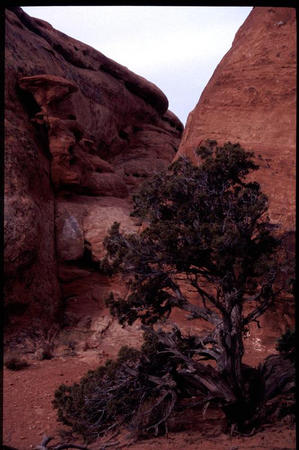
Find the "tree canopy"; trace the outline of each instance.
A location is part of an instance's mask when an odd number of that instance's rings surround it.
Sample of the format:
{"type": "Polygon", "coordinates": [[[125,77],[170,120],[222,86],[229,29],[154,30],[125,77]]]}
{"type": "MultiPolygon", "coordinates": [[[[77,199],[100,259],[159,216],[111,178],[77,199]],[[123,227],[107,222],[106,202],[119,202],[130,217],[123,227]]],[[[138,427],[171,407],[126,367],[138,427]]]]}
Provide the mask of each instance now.
{"type": "Polygon", "coordinates": [[[120,235],[118,223],[114,224],[105,243],[109,256],[110,267],[135,276],[131,280],[130,293],[126,299],[113,300],[111,304],[113,312],[118,315],[121,322],[130,324],[139,317],[147,325],[167,316],[174,306],[188,311],[192,317],[199,317],[216,324],[222,320],[222,315],[243,302],[244,297],[254,294],[250,299],[256,302],[257,308],[245,319],[246,323],[257,318],[273,299],[272,286],[275,276],[275,253],[278,243],[272,232],[274,227],[267,217],[268,201],[257,182],[245,182],[246,174],[259,168],[252,160],[253,154],[242,149],[239,144],[228,144],[218,148],[213,141],[209,146],[197,149],[203,163],[195,168],[187,158],[181,158],[172,165],[169,172],[163,172],[155,176],[134,198],[133,216],[141,217],[148,224],[142,233],[131,235],[120,235]],[[175,277],[184,274],[187,280],[198,292],[198,304],[192,305],[181,291],[175,277]]]}

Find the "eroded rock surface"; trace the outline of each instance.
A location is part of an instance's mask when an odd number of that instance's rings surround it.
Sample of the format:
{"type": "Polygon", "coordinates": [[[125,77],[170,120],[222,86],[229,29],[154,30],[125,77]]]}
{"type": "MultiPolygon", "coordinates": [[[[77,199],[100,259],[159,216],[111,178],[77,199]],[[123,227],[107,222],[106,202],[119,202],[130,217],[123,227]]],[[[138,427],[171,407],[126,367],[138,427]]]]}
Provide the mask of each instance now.
{"type": "Polygon", "coordinates": [[[193,161],[197,161],[196,149],[205,139],[215,139],[220,144],[229,141],[233,143],[238,142],[247,150],[252,150],[258,155],[262,155],[263,161],[257,160],[261,167],[255,176],[270,199],[270,216],[273,221],[282,225],[283,231],[295,229],[295,159],[296,135],[296,8],[255,7],[237,33],[231,48],[219,64],[200,98],[196,107],[189,115],[179,150],[178,155],[188,155],[193,161]]]}
{"type": "Polygon", "coordinates": [[[48,23],[30,17],[18,7],[6,8],[5,68],[6,72],[6,93],[5,129],[6,133],[5,198],[5,274],[7,279],[5,296],[9,330],[17,331],[18,327],[31,326],[36,318],[41,323],[54,321],[55,314],[64,312],[63,320],[67,323],[79,323],[82,311],[95,313],[104,308],[104,298],[111,288],[111,282],[97,271],[97,263],[103,252],[103,238],[115,219],[121,221],[125,230],[137,229],[129,216],[131,194],[145,178],[169,164],[176,153],[183,128],[178,118],[168,110],[168,100],[158,87],[90,47],[56,30],[48,23]]]}
{"type": "MultiPolygon", "coordinates": [[[[69,339],[93,349],[104,336],[120,345],[135,339],[139,332],[127,333],[112,321],[104,302],[111,290],[122,292],[124,288],[117,277],[109,279],[98,271],[98,263],[103,254],[103,239],[114,221],[121,222],[123,231],[137,231],[138,226],[129,215],[131,195],[140,183],[151,174],[165,167],[177,155],[187,155],[196,162],[195,148],[206,139],[216,139],[220,144],[227,141],[238,142],[262,157],[258,179],[269,196],[271,219],[283,225],[283,231],[294,229],[295,103],[296,42],[294,9],[286,8],[255,8],[237,34],[232,48],[220,63],[194,111],[190,113],[180,149],[176,154],[183,128],[176,116],[169,111],[166,97],[156,86],[131,72],[90,47],[59,32],[43,21],[31,18],[19,8],[7,8],[6,38],[5,185],[5,242],[6,308],[9,318],[8,329],[18,333],[18,327],[32,327],[53,322],[59,315],[69,339]]],[[[247,341],[251,347],[265,344],[265,334],[269,335],[273,341],[267,346],[273,350],[276,336],[293,323],[285,303],[281,302],[275,311],[269,312],[263,319],[264,331],[256,330],[247,341]],[[284,323],[273,332],[273,323],[284,314],[284,323]]],[[[204,331],[204,324],[194,322],[189,331],[204,331]]],[[[186,321],[177,311],[173,318],[180,324],[186,321]]]]}

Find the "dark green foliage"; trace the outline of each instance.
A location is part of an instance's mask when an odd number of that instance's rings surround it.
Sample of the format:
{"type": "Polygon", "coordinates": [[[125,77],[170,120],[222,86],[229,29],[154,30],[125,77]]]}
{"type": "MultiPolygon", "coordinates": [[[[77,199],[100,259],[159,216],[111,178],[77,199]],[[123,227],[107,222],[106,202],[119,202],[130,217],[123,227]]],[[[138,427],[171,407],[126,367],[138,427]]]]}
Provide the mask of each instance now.
{"type": "Polygon", "coordinates": [[[292,330],[288,329],[279,339],[277,343],[276,349],[285,357],[289,359],[294,362],[295,362],[296,356],[296,335],[295,330],[292,330]]]}

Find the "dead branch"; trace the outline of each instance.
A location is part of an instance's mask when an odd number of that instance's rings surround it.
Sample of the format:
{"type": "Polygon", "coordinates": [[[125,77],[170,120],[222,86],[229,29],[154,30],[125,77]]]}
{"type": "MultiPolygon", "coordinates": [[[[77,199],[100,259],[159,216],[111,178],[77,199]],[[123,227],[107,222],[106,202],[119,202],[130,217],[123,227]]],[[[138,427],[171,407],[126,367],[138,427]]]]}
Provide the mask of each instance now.
{"type": "Polygon", "coordinates": [[[44,435],[43,439],[40,445],[39,445],[34,448],[37,450],[60,450],[72,448],[83,450],[88,450],[88,447],[70,443],[64,443],[53,446],[48,447],[49,442],[54,439],[52,438],[54,437],[49,437],[45,435],[44,435]]]}
{"type": "Polygon", "coordinates": [[[119,441],[115,441],[115,442],[106,443],[100,446],[99,449],[100,450],[105,450],[110,447],[117,446],[115,445],[119,446],[120,444],[120,442],[119,441]]]}
{"type": "MultiPolygon", "coordinates": [[[[169,278],[169,286],[172,290],[174,294],[172,298],[177,305],[179,307],[183,310],[189,312],[193,319],[196,318],[201,318],[215,325],[217,325],[221,320],[218,314],[206,307],[202,308],[189,302],[186,298],[182,293],[178,285],[174,281],[169,278]]],[[[210,296],[204,292],[204,293],[208,298],[212,296],[210,296]]]]}
{"type": "Polygon", "coordinates": [[[251,312],[245,317],[243,321],[244,325],[246,325],[251,322],[254,321],[264,313],[274,302],[274,296],[269,297],[271,298],[267,298],[262,302],[251,312]]]}
{"type": "Polygon", "coordinates": [[[88,450],[88,447],[75,444],[67,443],[65,444],[61,444],[57,446],[53,447],[54,448],[50,450],[60,450],[72,448],[84,450],[88,450]]]}
{"type": "MultiPolygon", "coordinates": [[[[192,358],[185,355],[179,350],[174,339],[175,335],[180,331],[174,327],[172,334],[168,333],[167,334],[160,331],[161,330],[156,331],[149,327],[142,325],[142,329],[147,331],[156,337],[165,348],[165,352],[171,354],[181,362],[185,363],[186,368],[178,370],[178,374],[182,376],[188,384],[188,383],[195,388],[202,394],[213,395],[214,398],[222,398],[229,402],[235,400],[235,395],[223,378],[219,372],[209,365],[207,366],[202,364],[198,361],[194,361],[192,358]]],[[[155,381],[152,378],[151,376],[151,381],[155,381]]],[[[158,380],[156,382],[158,385],[158,380]]]]}
{"type": "Polygon", "coordinates": [[[278,355],[270,355],[263,363],[260,367],[261,374],[265,380],[265,399],[268,400],[274,397],[280,393],[286,392],[294,388],[295,384],[295,367],[293,363],[289,360],[278,355]]]}
{"type": "Polygon", "coordinates": [[[149,426],[145,431],[149,431],[154,428],[155,432],[155,436],[158,436],[159,428],[159,427],[162,423],[166,424],[167,420],[172,412],[177,399],[177,395],[173,391],[170,391],[166,392],[162,399],[157,402],[153,407],[151,411],[152,412],[169,394],[171,397],[171,401],[164,415],[159,421],[154,424],[149,426]]]}
{"type": "Polygon", "coordinates": [[[35,447],[36,450],[47,450],[47,446],[49,442],[54,438],[49,436],[44,435],[42,440],[41,444],[35,447]]]}

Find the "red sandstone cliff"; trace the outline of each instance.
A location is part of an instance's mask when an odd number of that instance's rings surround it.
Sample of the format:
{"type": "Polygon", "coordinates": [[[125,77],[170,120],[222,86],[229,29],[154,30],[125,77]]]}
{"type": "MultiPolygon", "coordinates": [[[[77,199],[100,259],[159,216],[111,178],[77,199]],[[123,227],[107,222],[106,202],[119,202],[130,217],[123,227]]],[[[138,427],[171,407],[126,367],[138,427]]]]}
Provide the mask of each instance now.
{"type": "Polygon", "coordinates": [[[177,150],[183,127],[177,117],[169,111],[167,98],[156,86],[88,46],[63,34],[44,21],[31,18],[19,8],[6,8],[5,67],[5,270],[6,281],[5,290],[6,310],[9,319],[8,328],[17,329],[19,321],[23,328],[38,326],[38,321],[51,324],[61,310],[61,299],[66,310],[70,311],[64,321],[69,324],[77,323],[76,308],[84,306],[85,315],[103,306],[103,300],[109,287],[109,281],[93,269],[102,252],[102,240],[108,228],[114,220],[119,220],[128,229],[136,229],[129,216],[130,192],[150,174],[168,165],[177,150]]]}
{"type": "MultiPolygon", "coordinates": [[[[136,225],[129,216],[130,194],[141,181],[154,171],[166,166],[173,158],[178,147],[183,127],[177,118],[167,110],[168,101],[158,88],[90,47],[60,33],[45,22],[31,18],[20,9],[7,9],[6,35],[5,186],[5,296],[10,329],[35,326],[38,320],[50,324],[57,313],[64,313],[63,321],[72,331],[72,340],[91,347],[99,345],[101,336],[106,335],[109,355],[116,354],[115,340],[128,343],[136,341],[136,331],[122,332],[109,316],[103,301],[110,290],[120,287],[117,280],[109,280],[98,272],[96,265],[103,253],[103,238],[112,222],[118,220],[126,230],[136,230],[136,225]]],[[[207,138],[241,143],[246,149],[255,151],[263,157],[258,175],[263,188],[269,194],[272,219],[283,224],[283,230],[294,230],[295,122],[295,68],[296,64],[295,13],[291,8],[255,8],[237,34],[232,48],[220,63],[194,111],[190,113],[178,155],[186,154],[196,161],[195,148],[207,138]]],[[[254,339],[280,334],[291,322],[288,305],[284,303],[264,323],[266,328],[255,330],[254,339]],[[277,319],[282,328],[278,330],[277,319]]]]}
{"type": "Polygon", "coordinates": [[[261,167],[255,176],[269,197],[270,205],[270,214],[273,221],[282,225],[283,231],[295,230],[295,158],[296,136],[296,12],[294,8],[255,7],[237,33],[231,48],[218,65],[211,79],[202,94],[196,107],[189,115],[177,156],[187,154],[193,161],[197,161],[195,150],[200,143],[206,139],[215,139],[220,144],[227,141],[238,142],[247,150],[253,150],[257,156],[261,155],[264,161],[258,161],[261,167]]]}

